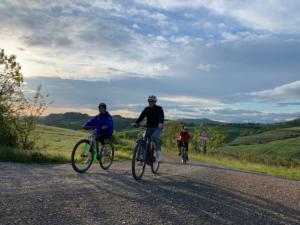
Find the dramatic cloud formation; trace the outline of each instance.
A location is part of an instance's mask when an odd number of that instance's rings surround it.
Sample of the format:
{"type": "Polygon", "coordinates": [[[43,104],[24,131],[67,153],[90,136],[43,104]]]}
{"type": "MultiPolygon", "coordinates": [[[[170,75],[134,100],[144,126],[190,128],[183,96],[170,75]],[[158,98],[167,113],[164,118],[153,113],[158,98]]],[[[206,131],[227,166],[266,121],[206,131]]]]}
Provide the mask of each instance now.
{"type": "Polygon", "coordinates": [[[250,96],[254,96],[266,98],[274,98],[285,99],[289,99],[291,100],[292,98],[299,99],[300,97],[300,80],[294,82],[280,86],[276,87],[273,89],[249,93],[250,96]]]}
{"type": "Polygon", "coordinates": [[[259,117],[266,121],[282,120],[292,118],[299,112],[300,30],[300,22],[299,18],[300,2],[295,0],[287,1],[276,0],[258,1],[247,1],[194,0],[188,1],[166,0],[134,0],[130,1],[112,0],[99,1],[87,0],[35,1],[31,0],[17,1],[2,0],[0,4],[0,47],[10,54],[16,54],[22,66],[22,70],[28,84],[25,89],[29,94],[39,82],[43,84],[43,89],[52,96],[54,103],[53,110],[84,109],[87,113],[101,99],[107,101],[115,112],[133,116],[143,108],[144,101],[149,94],[159,95],[162,104],[166,107],[168,116],[206,117],[223,120],[255,121],[259,117]]]}

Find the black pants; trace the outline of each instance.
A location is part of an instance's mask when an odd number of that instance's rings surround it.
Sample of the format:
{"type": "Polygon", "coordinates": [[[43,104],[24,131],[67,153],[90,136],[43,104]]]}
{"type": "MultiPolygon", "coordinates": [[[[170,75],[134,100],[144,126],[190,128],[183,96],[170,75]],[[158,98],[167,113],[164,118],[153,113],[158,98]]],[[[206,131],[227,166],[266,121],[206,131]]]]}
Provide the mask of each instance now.
{"type": "Polygon", "coordinates": [[[99,136],[98,136],[96,140],[99,141],[103,146],[105,143],[105,139],[109,139],[110,137],[103,135],[99,136]]]}
{"type": "MultiPolygon", "coordinates": [[[[181,141],[179,140],[177,141],[179,150],[181,151],[181,147],[182,147],[184,143],[181,141]]],[[[188,147],[189,143],[187,142],[185,142],[186,148],[187,152],[188,151],[188,147]]]]}

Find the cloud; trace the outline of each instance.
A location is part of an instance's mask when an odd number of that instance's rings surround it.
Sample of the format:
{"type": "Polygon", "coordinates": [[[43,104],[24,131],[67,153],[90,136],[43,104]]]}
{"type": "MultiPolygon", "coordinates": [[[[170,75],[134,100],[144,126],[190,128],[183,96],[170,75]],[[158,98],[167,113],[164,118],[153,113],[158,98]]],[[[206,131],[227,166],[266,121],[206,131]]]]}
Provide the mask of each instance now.
{"type": "Polygon", "coordinates": [[[279,107],[284,106],[282,107],[289,106],[300,106],[300,102],[285,102],[283,103],[278,103],[278,105],[279,107]]]}
{"type": "Polygon", "coordinates": [[[279,86],[272,89],[248,93],[248,95],[256,97],[269,98],[300,98],[300,80],[294,82],[279,86]]]}
{"type": "Polygon", "coordinates": [[[196,104],[210,106],[218,106],[223,104],[218,100],[214,99],[209,99],[201,98],[190,96],[166,96],[164,97],[160,97],[159,100],[164,102],[177,103],[181,105],[196,104]]]}
{"type": "Polygon", "coordinates": [[[113,115],[122,115],[123,117],[132,118],[136,118],[140,115],[139,114],[138,112],[131,111],[127,109],[121,109],[117,110],[113,110],[109,112],[113,115]]]}
{"type": "Polygon", "coordinates": [[[217,66],[209,64],[198,64],[197,67],[197,69],[207,72],[209,72],[213,69],[217,68],[217,66]]]}
{"type": "Polygon", "coordinates": [[[239,22],[242,25],[252,29],[286,33],[300,33],[300,28],[299,13],[300,5],[299,1],[294,0],[290,1],[270,0],[266,1],[265,0],[263,6],[260,0],[255,0],[250,2],[246,1],[232,0],[234,1],[205,0],[192,0],[187,2],[178,0],[136,0],[141,4],[154,8],[173,11],[179,10],[196,9],[205,8],[219,15],[232,18],[239,22]]]}
{"type": "Polygon", "coordinates": [[[167,116],[172,119],[188,118],[192,119],[199,118],[207,118],[213,120],[225,122],[244,123],[275,123],[289,120],[300,117],[300,113],[269,113],[252,110],[240,110],[229,108],[218,109],[206,108],[199,108],[197,107],[192,110],[190,105],[188,108],[183,107],[179,108],[167,108],[166,111],[167,116]]]}
{"type": "Polygon", "coordinates": [[[92,110],[94,109],[89,108],[67,107],[47,107],[47,108],[43,114],[44,115],[55,114],[59,113],[72,112],[76,112],[85,113],[91,115],[95,115],[99,113],[97,110],[92,110]]]}

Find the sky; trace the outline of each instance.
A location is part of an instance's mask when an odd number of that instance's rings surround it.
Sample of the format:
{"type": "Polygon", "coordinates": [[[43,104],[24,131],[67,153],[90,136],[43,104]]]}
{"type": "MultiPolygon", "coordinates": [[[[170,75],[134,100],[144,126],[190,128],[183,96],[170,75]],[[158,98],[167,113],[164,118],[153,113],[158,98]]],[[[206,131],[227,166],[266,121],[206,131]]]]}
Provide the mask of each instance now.
{"type": "Polygon", "coordinates": [[[95,114],[99,102],[105,101],[111,113],[135,118],[147,104],[147,96],[153,94],[158,97],[158,104],[162,106],[168,119],[188,118],[205,118],[227,122],[253,122],[270,123],[300,118],[300,1],[290,0],[243,1],[239,0],[194,0],[186,1],[164,0],[100,1],[87,0],[33,1],[12,1],[0,0],[0,47],[8,54],[16,54],[18,62],[22,65],[22,72],[25,79],[24,91],[30,96],[41,83],[43,92],[49,95],[50,104],[47,113],[74,111],[95,114]]]}

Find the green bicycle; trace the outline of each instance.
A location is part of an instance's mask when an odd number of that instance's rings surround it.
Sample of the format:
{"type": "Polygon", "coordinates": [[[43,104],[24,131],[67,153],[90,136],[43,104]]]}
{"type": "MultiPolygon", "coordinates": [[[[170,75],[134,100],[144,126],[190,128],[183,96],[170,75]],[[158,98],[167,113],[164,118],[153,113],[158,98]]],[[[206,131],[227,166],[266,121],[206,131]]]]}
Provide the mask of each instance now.
{"type": "Polygon", "coordinates": [[[78,141],[75,145],[72,152],[71,157],[71,163],[74,170],[79,173],[83,173],[87,171],[91,166],[95,157],[99,161],[100,167],[105,170],[109,169],[109,168],[112,164],[114,157],[114,147],[111,138],[109,139],[105,139],[105,145],[103,148],[99,148],[99,144],[100,144],[97,138],[96,130],[94,129],[92,133],[88,139],[83,139],[78,141]]]}

